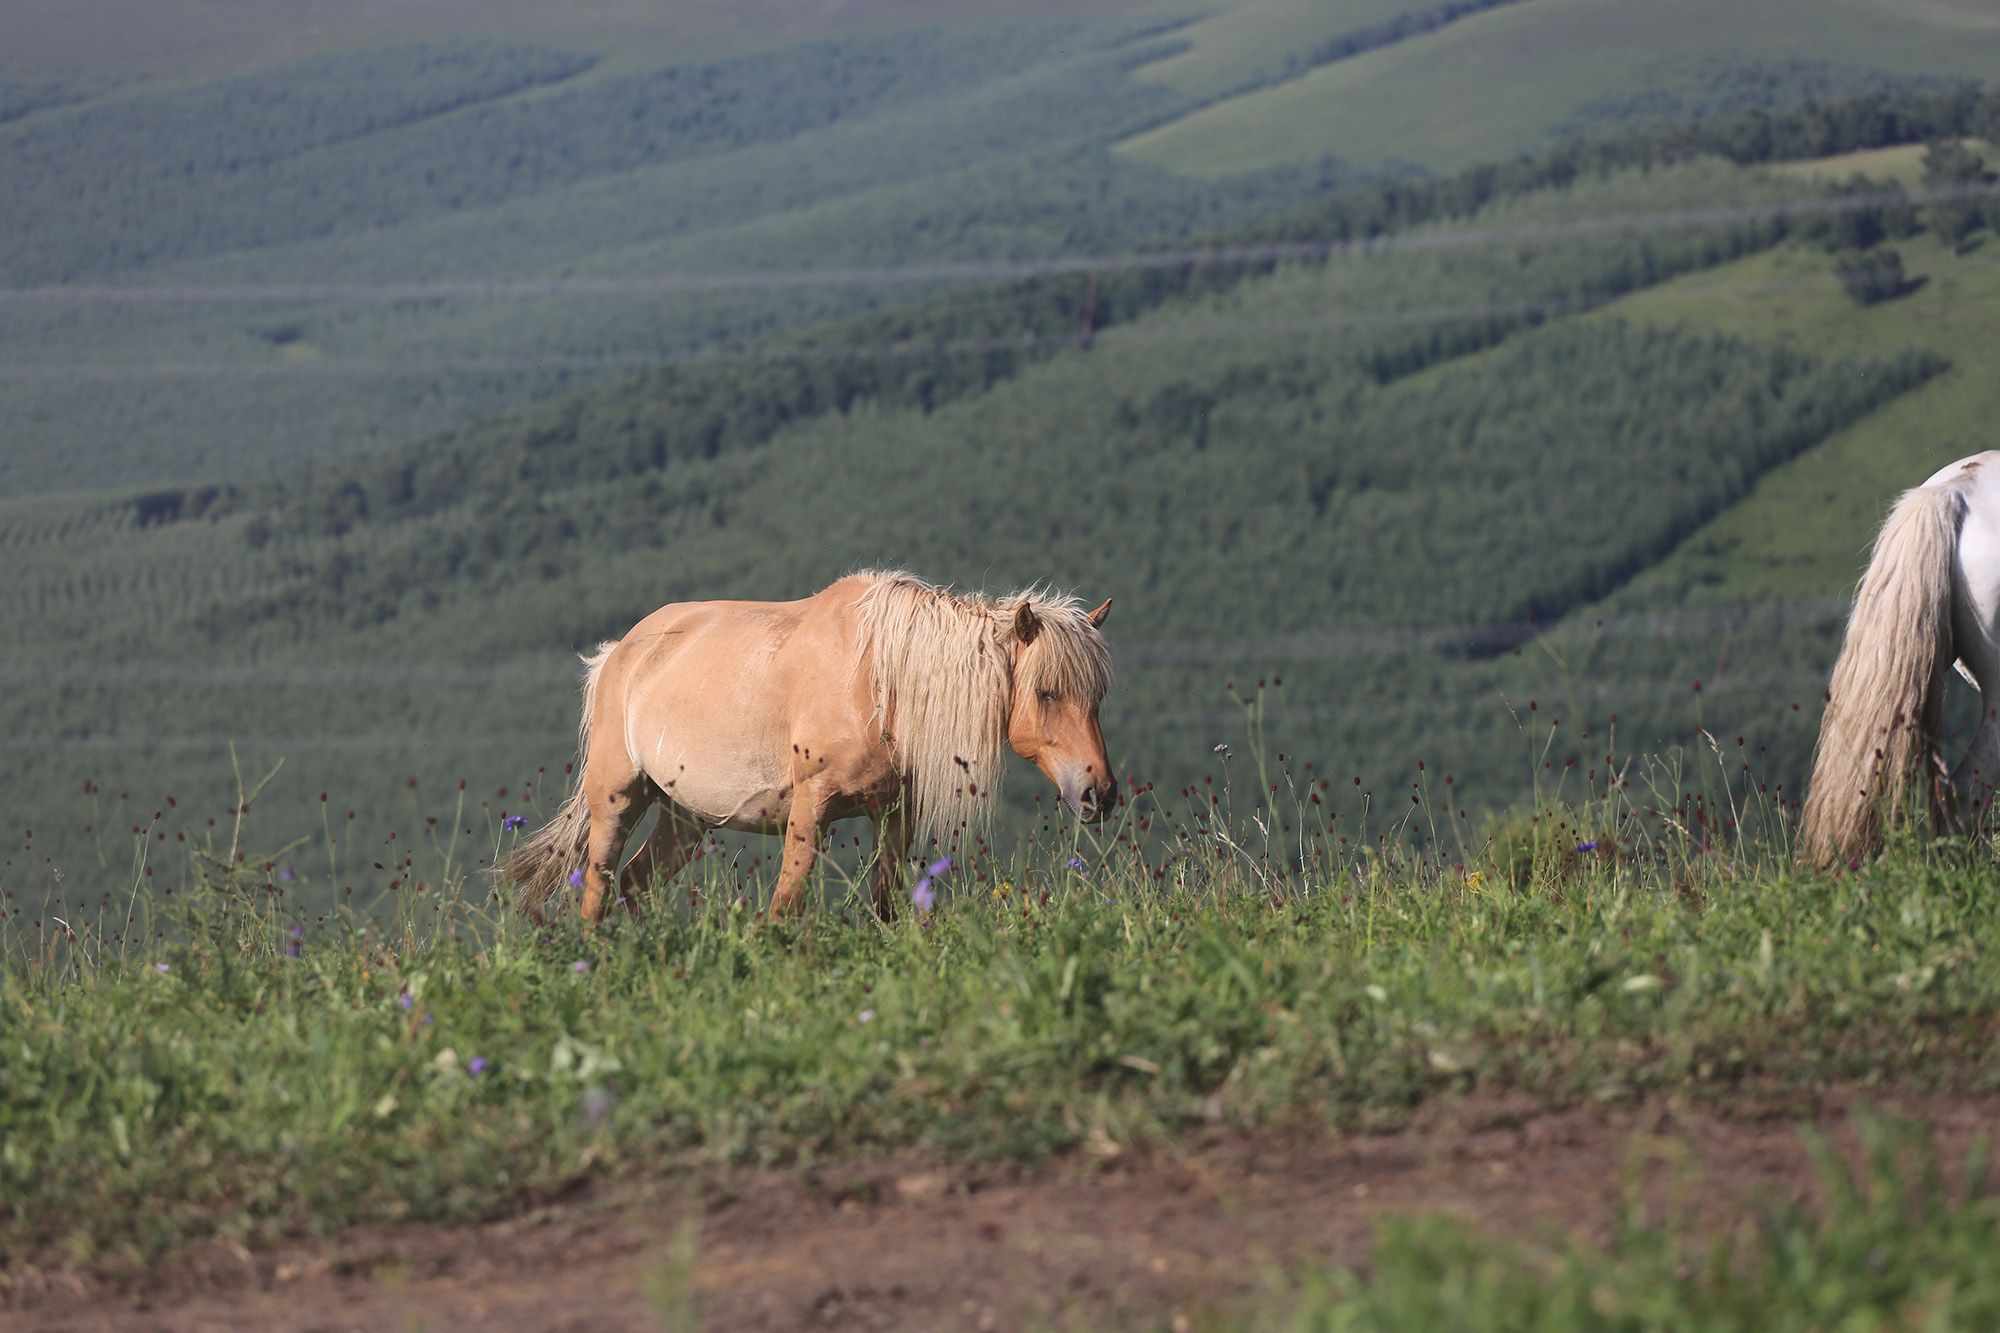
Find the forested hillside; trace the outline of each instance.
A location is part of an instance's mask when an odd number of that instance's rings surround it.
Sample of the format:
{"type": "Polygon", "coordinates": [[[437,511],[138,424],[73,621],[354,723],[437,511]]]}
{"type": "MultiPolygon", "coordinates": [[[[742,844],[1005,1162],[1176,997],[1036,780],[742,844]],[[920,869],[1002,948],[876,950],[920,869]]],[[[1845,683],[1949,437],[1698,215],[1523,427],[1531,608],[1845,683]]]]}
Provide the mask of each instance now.
{"type": "Polygon", "coordinates": [[[1591,0],[1370,0],[995,6],[987,0],[919,0],[806,13],[786,6],[485,6],[476,25],[434,3],[349,6],[274,44],[285,4],[224,25],[198,6],[90,0],[23,16],[0,50],[0,171],[16,186],[0,199],[1,492],[48,494],[77,486],[232,480],[394,447],[650,365],[929,294],[920,284],[775,280],[855,267],[1101,253],[1226,230],[1368,177],[1417,174],[1700,113],[1845,97],[1861,90],[1956,86],[1992,63],[1985,0],[1956,0],[1901,18],[1866,0],[1839,26],[1709,11],[1711,0],[1634,7],[1591,0]],[[85,23],[98,32],[99,65],[72,61],[85,23]]]}
{"type": "Polygon", "coordinates": [[[82,447],[100,484],[237,476],[409,442],[490,411],[781,326],[813,322],[910,294],[851,284],[719,286],[667,301],[648,284],[749,270],[791,271],[1113,249],[1228,225],[1311,198],[1339,173],[1314,167],[1201,183],[1111,157],[1104,145],[1191,102],[1128,72],[1170,44],[1157,18],[884,30],[685,65],[622,73],[591,55],[498,44],[371,49],[203,83],[124,90],[0,123],[0,170],[22,185],[0,200],[0,226],[11,241],[0,261],[0,427],[15,444],[0,462],[0,485],[13,492],[73,487],[82,447]]]}
{"type": "Polygon", "coordinates": [[[12,872],[46,892],[59,865],[111,868],[169,790],[206,819],[227,787],[229,745],[248,777],[286,758],[256,817],[274,839],[354,812],[363,845],[442,814],[465,778],[473,831],[552,799],[572,746],[574,668],[566,657],[674,597],[801,596],[856,565],[905,564],[931,577],[989,589],[1046,579],[1119,601],[1112,633],[1124,673],[1105,718],[1121,767],[1168,790],[1216,775],[1215,745],[1249,740],[1237,696],[1253,696],[1272,752],[1360,782],[1393,828],[1394,792],[1444,773],[1466,815],[1530,799],[1538,783],[1602,781],[1604,754],[1665,751],[1703,721],[1778,783],[1796,783],[1845,585],[1883,502],[1963,442],[1920,405],[1943,402],[1969,430],[1987,408],[1965,350],[1992,336],[1986,169],[1994,99],[1909,97],[1631,136],[1441,180],[1357,187],[1166,262],[1009,280],[757,341],[351,464],[131,495],[15,502],[0,510],[0,543],[16,576],[0,594],[14,649],[0,699],[20,804],[39,830],[12,872]],[[1898,142],[1923,145],[1918,189],[1960,181],[1971,217],[1857,182],[1841,189],[1784,163],[1898,142]],[[1724,547],[1735,514],[1756,512],[1794,475],[1847,496],[1841,522],[1768,516],[1724,547]],[[1824,480],[1817,461],[1904,411],[1915,416],[1861,481],[1824,480]],[[1821,554],[1776,584],[1760,575],[1786,541],[1821,554]],[[1865,291],[1851,276],[1895,259],[1897,290],[1865,291]]]}
{"type": "MultiPolygon", "coordinates": [[[[1398,833],[1403,792],[1444,772],[1465,822],[1687,742],[1698,719],[1787,791],[1796,787],[1853,566],[1890,494],[1983,440],[1996,403],[1976,353],[1996,336],[1991,245],[2000,100],[1872,64],[1870,96],[1697,120],[1672,119],[1690,85],[1639,83],[1586,134],[1448,174],[1387,170],[1337,134],[1265,171],[1208,177],[1131,150],[1135,136],[1553,0],[1494,6],[1260,2],[1206,17],[1161,9],[968,25],[862,27],[667,63],[515,40],[330,50],[226,78],[112,87],[27,79],[0,87],[0,161],[29,186],[1,201],[9,285],[0,288],[0,642],[0,793],[22,834],[2,871],[30,897],[121,877],[135,838],[223,837],[243,779],[286,765],[255,803],[260,846],[315,832],[367,847],[454,824],[483,847],[503,814],[547,808],[572,749],[576,652],[676,597],[797,597],[865,564],[993,590],[1043,580],[1118,602],[1112,635],[1123,673],[1105,720],[1121,769],[1166,791],[1228,776],[1214,747],[1251,742],[1368,793],[1372,836],[1398,833]]],[[[1757,105],[1846,86],[1805,49],[1757,105]]]]}
{"type": "Polygon", "coordinates": [[[1457,168],[1572,134],[1596,134],[1623,123],[1769,110],[1887,90],[1908,91],[1988,78],[2000,53],[2000,10],[1989,0],[1944,0],[1915,7],[1892,0],[1667,0],[1641,5],[1608,0],[1533,0],[1495,5],[1462,0],[1369,16],[1406,31],[1389,43],[1298,42],[1317,27],[1295,0],[1265,0],[1213,16],[1188,30],[1191,51],[1158,67],[1165,83],[1216,93],[1200,107],[1122,143],[1121,153],[1184,171],[1210,173],[1315,159],[1322,139],[1338,137],[1340,155],[1362,166],[1396,161],[1437,169],[1457,168]]]}

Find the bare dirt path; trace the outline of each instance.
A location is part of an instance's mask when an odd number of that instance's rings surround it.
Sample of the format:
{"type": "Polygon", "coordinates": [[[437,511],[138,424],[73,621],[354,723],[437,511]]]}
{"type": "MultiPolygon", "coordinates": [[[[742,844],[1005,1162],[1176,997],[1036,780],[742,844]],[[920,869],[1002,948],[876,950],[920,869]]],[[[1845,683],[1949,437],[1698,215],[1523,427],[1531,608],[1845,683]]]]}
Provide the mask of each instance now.
{"type": "MultiPolygon", "coordinates": [[[[255,1254],[217,1249],[125,1282],[45,1274],[0,1296],[0,1322],[39,1328],[278,1329],[637,1329],[676,1325],[691,1291],[706,1329],[1172,1326],[1176,1316],[1223,1310],[1257,1292],[1274,1264],[1365,1261],[1371,1227],[1383,1214],[1438,1209],[1480,1227],[1525,1238],[1561,1230],[1601,1236],[1639,1178],[1651,1193],[1686,1185],[1705,1222],[1724,1227],[1762,1199],[1811,1193],[1813,1176],[1797,1128],[1809,1119],[1851,1149],[1856,1098],[1840,1093],[1812,1104],[1743,1108],[1726,1115],[1661,1099],[1638,1106],[1551,1111],[1492,1097],[1442,1103],[1394,1135],[1222,1136],[1175,1151],[1079,1157],[1034,1171],[971,1171],[900,1158],[853,1162],[807,1174],[741,1173],[701,1194],[605,1190],[507,1222],[460,1228],[370,1228],[327,1246],[297,1244],[255,1254]]],[[[1866,1103],[1929,1121],[1946,1164],[1955,1170],[1971,1141],[2000,1129],[2000,1096],[1869,1098],[1866,1103]]]]}

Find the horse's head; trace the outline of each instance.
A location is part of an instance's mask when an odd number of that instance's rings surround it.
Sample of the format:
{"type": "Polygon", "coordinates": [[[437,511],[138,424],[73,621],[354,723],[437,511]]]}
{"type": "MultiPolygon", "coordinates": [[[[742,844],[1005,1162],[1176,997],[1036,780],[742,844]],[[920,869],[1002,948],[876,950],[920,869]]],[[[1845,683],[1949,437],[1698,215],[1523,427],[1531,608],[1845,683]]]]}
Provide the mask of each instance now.
{"type": "Polygon", "coordinates": [[[1087,614],[1073,606],[1036,606],[1030,599],[1020,602],[1012,617],[1009,637],[1014,657],[1013,690],[1007,736],[1015,752],[1036,766],[1060,791],[1065,802],[1081,819],[1094,822],[1106,817],[1117,796],[1117,784],[1106,752],[1098,716],[1100,703],[1111,682],[1111,657],[1098,630],[1108,615],[1110,599],[1087,614]]]}

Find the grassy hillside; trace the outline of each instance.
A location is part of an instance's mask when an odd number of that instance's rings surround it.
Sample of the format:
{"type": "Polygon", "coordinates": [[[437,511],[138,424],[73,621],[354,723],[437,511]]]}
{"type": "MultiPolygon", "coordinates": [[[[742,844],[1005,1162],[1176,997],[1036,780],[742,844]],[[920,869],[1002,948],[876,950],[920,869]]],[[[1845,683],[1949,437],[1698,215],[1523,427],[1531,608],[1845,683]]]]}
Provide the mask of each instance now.
{"type": "Polygon", "coordinates": [[[716,61],[597,76],[590,60],[537,48],[444,46],[376,49],[218,80],[94,99],[0,126],[0,164],[26,184],[0,203],[0,222],[16,240],[2,266],[17,287],[0,300],[0,426],[15,444],[0,466],[0,487],[47,492],[73,484],[83,457],[95,483],[239,475],[386,447],[642,363],[911,296],[903,286],[783,284],[667,295],[623,286],[721,273],[1115,250],[1182,232],[1214,230],[1310,196],[1323,182],[1294,172],[1193,187],[1167,173],[1107,159],[1101,145],[1187,101],[1124,72],[1157,46],[1146,23],[1069,21],[953,29],[898,29],[716,61]],[[484,283],[528,280],[591,282],[581,295],[482,296],[484,283]],[[403,284],[466,281],[472,290],[419,300],[403,284]],[[125,294],[77,294],[76,283],[125,294]]]}
{"type": "Polygon", "coordinates": [[[801,11],[692,5],[659,15],[612,0],[536,13],[486,6],[474,28],[446,6],[351,7],[302,29],[283,5],[226,26],[204,5],[128,8],[100,0],[23,23],[12,76],[0,64],[0,171],[19,186],[0,201],[8,290],[0,293],[0,490],[47,493],[72,486],[240,477],[390,448],[646,364],[923,295],[905,284],[768,284],[768,273],[943,259],[1077,255],[1227,229],[1389,164],[1444,166],[1533,147],[1550,133],[1841,95],[1859,88],[1981,74],[1991,55],[1992,14],[1967,0],[1888,15],[1869,0],[1842,0],[1836,16],[1538,0],[1518,4],[1248,1],[1207,11],[1113,4],[996,13],[970,0],[801,11]],[[101,41],[98,67],[72,76],[55,51],[90,29],[126,32],[138,63],[101,41]],[[767,285],[662,294],[636,285],[754,271],[767,285]],[[586,294],[479,295],[491,281],[594,283],[586,294]],[[143,299],[77,295],[72,284],[147,289],[143,299]],[[473,290],[417,294],[404,284],[464,280],[473,290]],[[185,58],[199,38],[220,64],[185,58]]]}
{"type": "Polygon", "coordinates": [[[8,41],[0,46],[0,75],[106,83],[132,79],[180,79],[224,74],[254,65],[417,41],[463,40],[470,24],[490,38],[567,47],[599,55],[616,64],[641,66],[706,59],[835,35],[927,22],[971,24],[1008,19],[1072,16],[1157,8],[1124,0],[1008,0],[874,0],[862,5],[802,6],[778,0],[683,0],[668,7],[642,0],[575,0],[555,6],[535,0],[486,0],[473,15],[458,0],[353,0],[334,9],[293,0],[248,8],[199,0],[20,0],[10,7],[8,41]]]}
{"type": "MultiPolygon", "coordinates": [[[[1632,755],[1678,746],[1700,719],[1794,792],[1839,614],[1840,551],[1859,552],[1888,490],[1887,468],[1852,486],[1851,523],[1788,524],[1802,548],[1823,539],[1812,578],[1748,572],[1771,542],[1716,547],[1746,591],[1698,595],[1709,575],[1678,576],[1767,477],[1865,430],[1963,392],[1985,333],[1983,234],[1948,256],[1908,208],[1785,219],[1753,211],[1822,188],[1809,178],[1633,144],[1587,168],[1575,153],[1438,183],[1371,186],[1234,236],[1239,241],[1376,237],[1328,258],[1161,266],[1001,283],[775,336],[753,354],[655,370],[354,465],[313,467],[286,480],[13,503],[0,512],[0,539],[17,574],[0,592],[14,647],[0,704],[25,838],[10,873],[35,897],[114,874],[167,792],[227,828],[236,799],[231,744],[246,780],[287,761],[256,806],[278,845],[356,812],[342,846],[390,845],[434,793],[467,784],[459,835],[478,841],[505,814],[548,809],[572,750],[574,665],[569,657],[676,597],[802,596],[856,565],[900,564],[964,586],[999,588],[1045,579],[1117,600],[1121,683],[1105,714],[1120,768],[1167,791],[1217,776],[1216,746],[1261,728],[1272,750],[1349,778],[1393,829],[1400,793],[1442,764],[1465,838],[1484,811],[1597,782],[1632,755]],[[1842,293],[1827,246],[1863,225],[1894,227],[1916,291],[1863,308],[1842,293]],[[1613,221],[1723,205],[1752,209],[1736,222],[1651,228],[1613,221]]],[[[1808,127],[1923,123],[1914,102],[1900,123],[1870,107],[1808,127]]],[[[1009,789],[1015,821],[1032,810],[1036,781],[1009,789]]],[[[1958,127],[1984,103],[1925,110],[1958,127]]],[[[1793,132],[1779,123],[1759,132],[1768,152],[1793,132]]],[[[345,862],[365,887],[372,860],[345,862]]]]}
{"type": "MultiPolygon", "coordinates": [[[[1612,0],[1530,0],[1469,15],[1442,28],[1228,98],[1126,141],[1119,150],[1137,159],[1200,175],[1333,157],[1364,166],[1401,162],[1444,170],[1530,148],[1558,131],[1596,131],[1632,118],[1687,116],[1853,94],[1889,80],[1986,79],[2000,60],[2000,7],[1975,0],[1912,7],[1880,0],[1782,0],[1747,6],[1727,0],[1675,0],[1638,6],[1612,0]]],[[[1274,30],[1264,50],[1274,59],[1286,44],[1274,30]]]]}
{"type": "MultiPolygon", "coordinates": [[[[1854,359],[1690,332],[1592,331],[1559,315],[1773,242],[1769,228],[1749,227],[1433,249],[1241,274],[1210,296],[1185,292],[1146,312],[1137,292],[1105,285],[1106,327],[1089,351],[878,358],[677,372],[433,443],[392,466],[312,481],[273,500],[186,495],[172,513],[125,505],[18,507],[6,527],[20,579],[6,591],[8,621],[39,628],[18,650],[6,718],[42,837],[28,861],[113,864],[126,816],[85,812],[83,778],[158,806],[148,787],[225,805],[229,740],[253,774],[283,755],[289,766],[259,805],[289,828],[317,818],[316,790],[365,813],[374,839],[405,823],[407,776],[426,794],[468,777],[487,821],[523,805],[522,779],[546,789],[569,756],[574,700],[561,650],[594,642],[675,596],[799,596],[856,564],[905,563],[934,577],[991,587],[1051,578],[1120,600],[1114,635],[1127,669],[1106,716],[1123,767],[1174,786],[1200,775],[1217,740],[1242,741],[1244,720],[1220,685],[1284,675],[1267,708],[1280,747],[1385,789],[1425,752],[1449,760],[1468,810],[1517,797],[1524,742],[1496,695],[1561,697],[1542,662],[1481,662],[1484,625],[1558,615],[1616,587],[1744,493],[1758,475],[1940,368],[1889,345],[1854,359]],[[1663,501],[1636,512],[1624,501],[1635,486],[1663,501]]],[[[1795,186],[1712,162],[1619,175],[1495,202],[1469,219],[1477,228],[1640,211],[1671,201],[1776,198],[1795,186]]],[[[1020,327],[1022,291],[936,306],[943,328],[1020,327]]],[[[1045,282],[1048,315],[1073,330],[1082,284],[1045,282]]],[[[890,326],[830,341],[923,340],[890,326]]]]}

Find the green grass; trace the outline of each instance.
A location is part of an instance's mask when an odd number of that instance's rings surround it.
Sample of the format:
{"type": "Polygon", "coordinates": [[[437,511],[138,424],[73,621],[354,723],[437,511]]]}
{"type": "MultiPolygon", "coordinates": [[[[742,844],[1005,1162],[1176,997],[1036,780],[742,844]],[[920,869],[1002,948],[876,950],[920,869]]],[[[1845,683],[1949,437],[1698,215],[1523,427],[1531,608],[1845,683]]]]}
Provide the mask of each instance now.
{"type": "MultiPolygon", "coordinates": [[[[1776,0],[1748,6],[1729,0],[1670,0],[1637,6],[1608,0],[1534,0],[1477,14],[1430,33],[1356,56],[1210,106],[1126,141],[1120,150],[1140,159],[1198,175],[1331,156],[1362,165],[1401,161],[1444,170],[1528,150],[1590,110],[1642,91],[1700,98],[1720,70],[1772,68],[1771,79],[1782,80],[1793,62],[1826,62],[1842,73],[1985,78],[2000,60],[2000,14],[1971,0],[1914,7],[1883,0],[1776,0]]],[[[1675,115],[1699,109],[1692,104],[1661,106],[1675,115]]]]}
{"type": "Polygon", "coordinates": [[[1733,1236],[1713,1235],[1679,1209],[1658,1216],[1635,1197],[1610,1238],[1600,1244],[1564,1237],[1532,1242],[1495,1237],[1443,1217],[1400,1219],[1380,1226],[1368,1273],[1305,1273],[1297,1285],[1236,1326],[1296,1330],[1625,1330],[1658,1328],[1755,1331],[1842,1328],[1987,1328],[2000,1321],[2000,1282],[1987,1258],[2000,1241],[2000,1199],[1986,1175],[1990,1144],[1982,1140],[1966,1155],[1963,1186],[1947,1180],[1959,1163],[1941,1161],[1919,1126],[1870,1116],[1862,1122],[1863,1154],[1851,1165],[1808,1132],[1821,1201],[1771,1200],[1733,1236]]]}
{"type": "Polygon", "coordinates": [[[582,1179],[814,1162],[888,1148],[962,1159],[1035,1159],[1102,1139],[1144,1149],[1214,1126],[1396,1127],[1420,1104],[1473,1089],[1514,1089],[1552,1104],[1672,1092],[1697,1099],[1843,1083],[1983,1089],[2000,1077],[1990,1033],[2000,1017],[2000,918],[1990,911],[1990,860],[1954,844],[1905,849],[1837,883],[1784,870],[1783,819],[1721,765],[1685,775],[1657,820],[1640,774],[1579,810],[1552,808],[1441,864],[1371,851],[1397,820],[1445,818],[1428,806],[1370,816],[1357,796],[1325,832],[1318,787],[1252,810],[1254,753],[1233,783],[1144,806],[1140,843],[1047,840],[941,877],[938,911],[882,927],[832,908],[774,927],[735,903],[759,894],[718,857],[699,862],[665,904],[586,935],[567,916],[537,927],[466,894],[456,876],[479,846],[419,843],[378,872],[357,866],[362,896],[329,908],[312,866],[353,851],[300,847],[280,861],[151,857],[173,892],[141,876],[63,929],[12,921],[31,958],[0,972],[0,1265],[142,1263],[209,1234],[256,1241],[386,1219],[463,1219],[505,1212],[582,1179]]]}

